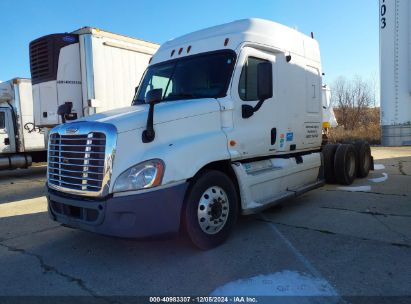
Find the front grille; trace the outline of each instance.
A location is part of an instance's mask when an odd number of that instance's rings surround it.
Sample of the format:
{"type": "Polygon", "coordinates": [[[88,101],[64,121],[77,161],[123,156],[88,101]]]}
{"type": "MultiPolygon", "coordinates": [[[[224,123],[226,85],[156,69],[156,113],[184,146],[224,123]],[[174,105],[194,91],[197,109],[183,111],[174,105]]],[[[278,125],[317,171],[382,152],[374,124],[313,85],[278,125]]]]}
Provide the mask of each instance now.
{"type": "Polygon", "coordinates": [[[50,138],[48,156],[48,180],[49,184],[65,188],[82,191],[93,192],[98,192],[101,190],[104,177],[105,157],[106,137],[104,133],[96,132],[92,132],[84,135],[69,135],[51,134],[50,138]]]}

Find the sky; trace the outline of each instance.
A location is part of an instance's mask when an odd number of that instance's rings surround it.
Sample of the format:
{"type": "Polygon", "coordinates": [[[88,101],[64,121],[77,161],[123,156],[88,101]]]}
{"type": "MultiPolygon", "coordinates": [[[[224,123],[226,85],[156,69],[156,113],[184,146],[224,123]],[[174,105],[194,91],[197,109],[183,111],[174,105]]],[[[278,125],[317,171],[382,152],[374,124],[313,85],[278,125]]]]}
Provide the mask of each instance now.
{"type": "Polygon", "coordinates": [[[320,46],[324,76],[323,82],[332,84],[340,75],[349,79],[358,76],[378,83],[379,76],[378,41],[378,0],[223,0],[208,0],[204,1],[186,0],[72,0],[68,1],[54,0],[0,0],[0,80],[4,81],[16,77],[30,77],[28,50],[29,42],[44,35],[62,32],[70,32],[84,26],[91,26],[145,40],[161,43],[184,34],[207,27],[245,18],[255,17],[272,20],[297,29],[309,35],[312,31],[320,46]]]}

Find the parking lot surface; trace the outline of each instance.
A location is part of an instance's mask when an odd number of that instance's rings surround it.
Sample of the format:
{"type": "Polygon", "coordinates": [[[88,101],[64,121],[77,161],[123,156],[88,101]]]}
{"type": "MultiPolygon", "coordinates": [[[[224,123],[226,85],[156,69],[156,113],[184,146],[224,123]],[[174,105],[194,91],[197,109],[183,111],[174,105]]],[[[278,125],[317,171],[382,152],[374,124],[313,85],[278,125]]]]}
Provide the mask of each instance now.
{"type": "Polygon", "coordinates": [[[50,220],[47,214],[44,187],[46,176],[46,164],[40,164],[27,170],[6,171],[0,172],[0,296],[88,296],[92,299],[98,299],[102,296],[217,295],[254,295],[299,296],[303,295],[326,296],[329,301],[363,302],[376,303],[379,295],[388,297],[388,302],[409,301],[411,294],[411,147],[388,148],[372,147],[376,167],[367,178],[357,180],[349,188],[331,184],[285,202],[258,215],[240,218],[234,232],[225,244],[210,251],[198,251],[183,236],[171,239],[141,240],[112,238],[64,227],[50,220]]]}

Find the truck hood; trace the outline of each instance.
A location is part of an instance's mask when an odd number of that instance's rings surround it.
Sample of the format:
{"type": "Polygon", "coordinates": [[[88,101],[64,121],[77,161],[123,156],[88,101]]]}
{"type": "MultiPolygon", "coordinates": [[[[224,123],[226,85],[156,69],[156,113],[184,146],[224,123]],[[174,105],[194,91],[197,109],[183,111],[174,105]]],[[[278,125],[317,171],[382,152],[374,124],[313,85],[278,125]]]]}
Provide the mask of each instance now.
{"type": "MultiPolygon", "coordinates": [[[[199,115],[207,113],[219,111],[220,107],[219,103],[216,99],[210,98],[203,98],[205,99],[186,100],[163,102],[156,105],[154,109],[154,125],[180,119],[199,115]]],[[[117,129],[118,133],[126,132],[137,129],[145,128],[148,114],[149,105],[143,104],[145,105],[138,105],[121,108],[99,113],[76,120],[76,122],[87,121],[99,122],[113,124],[117,129]]]]}

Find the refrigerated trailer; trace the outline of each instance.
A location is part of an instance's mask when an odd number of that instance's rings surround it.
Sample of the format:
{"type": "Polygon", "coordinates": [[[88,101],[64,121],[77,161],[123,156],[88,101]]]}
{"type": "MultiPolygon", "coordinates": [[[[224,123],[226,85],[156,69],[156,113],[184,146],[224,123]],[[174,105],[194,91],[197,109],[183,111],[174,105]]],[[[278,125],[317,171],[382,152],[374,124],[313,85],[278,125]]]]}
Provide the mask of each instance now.
{"type": "Polygon", "coordinates": [[[32,164],[32,160],[37,161],[46,161],[45,133],[34,125],[33,114],[32,88],[30,79],[18,78],[0,83],[0,170],[22,168],[27,168],[32,164]]]}
{"type": "Polygon", "coordinates": [[[50,128],[63,122],[73,120],[96,113],[130,105],[134,95],[136,87],[151,58],[158,48],[158,44],[104,31],[91,27],[85,27],[70,33],[53,34],[41,37],[30,43],[30,65],[33,88],[34,115],[36,126],[50,128]]]}
{"type": "Polygon", "coordinates": [[[323,109],[322,104],[322,74],[318,41],[295,30],[271,21],[256,19],[245,19],[205,29],[171,40],[163,44],[154,56],[140,84],[132,106],[89,116],[77,121],[60,125],[51,131],[49,143],[47,194],[50,218],[69,226],[109,235],[125,237],[145,237],[160,234],[172,234],[184,230],[196,246],[205,249],[219,245],[226,239],[239,213],[252,214],[323,185],[325,181],[349,184],[357,177],[365,177],[373,166],[369,145],[363,141],[347,144],[322,144],[323,109]]]}

